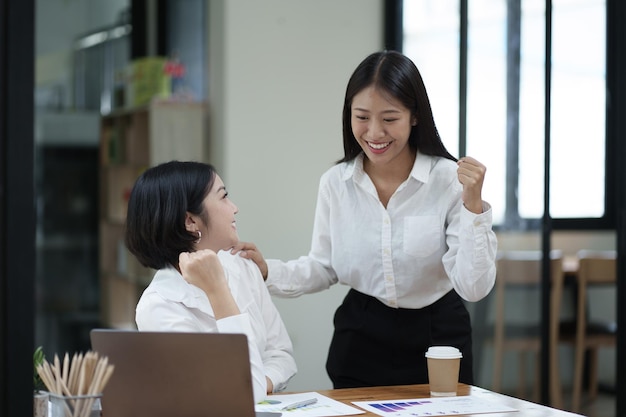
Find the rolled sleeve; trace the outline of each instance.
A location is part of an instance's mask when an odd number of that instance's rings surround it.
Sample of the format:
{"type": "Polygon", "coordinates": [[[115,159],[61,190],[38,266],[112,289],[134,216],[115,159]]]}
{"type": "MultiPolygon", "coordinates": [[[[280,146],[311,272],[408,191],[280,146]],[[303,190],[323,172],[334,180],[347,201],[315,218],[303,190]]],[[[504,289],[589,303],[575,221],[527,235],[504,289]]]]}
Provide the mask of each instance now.
{"type": "Polygon", "coordinates": [[[226,317],[217,321],[217,325],[219,333],[244,333],[247,337],[251,368],[251,372],[253,387],[253,391],[255,402],[259,402],[266,397],[267,389],[267,384],[264,364],[261,355],[258,350],[257,345],[248,315],[244,313],[238,315],[226,317]]]}
{"type": "Polygon", "coordinates": [[[492,229],[492,213],[491,206],[483,201],[483,212],[479,214],[472,213],[463,206],[460,211],[459,228],[459,247],[455,257],[446,257],[445,261],[453,282],[454,288],[465,301],[477,301],[489,294],[495,282],[495,260],[497,249],[497,239],[492,229]]]}

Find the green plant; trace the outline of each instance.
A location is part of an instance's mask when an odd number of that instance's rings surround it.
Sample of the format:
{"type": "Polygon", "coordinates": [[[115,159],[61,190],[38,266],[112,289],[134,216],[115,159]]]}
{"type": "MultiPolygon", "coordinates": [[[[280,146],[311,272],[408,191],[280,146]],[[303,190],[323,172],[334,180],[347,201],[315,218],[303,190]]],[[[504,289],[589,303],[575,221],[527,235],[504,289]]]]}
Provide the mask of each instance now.
{"type": "Polygon", "coordinates": [[[40,346],[35,349],[33,356],[33,372],[34,370],[33,379],[33,387],[35,392],[40,391],[45,389],[45,386],[42,380],[37,371],[37,367],[44,364],[45,356],[43,350],[41,346],[40,346]]]}

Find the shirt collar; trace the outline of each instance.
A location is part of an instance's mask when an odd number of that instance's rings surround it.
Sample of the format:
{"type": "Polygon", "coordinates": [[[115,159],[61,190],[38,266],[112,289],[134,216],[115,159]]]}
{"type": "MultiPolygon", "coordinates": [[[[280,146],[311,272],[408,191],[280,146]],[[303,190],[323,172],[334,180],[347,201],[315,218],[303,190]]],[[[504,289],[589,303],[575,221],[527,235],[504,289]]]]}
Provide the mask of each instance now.
{"type": "Polygon", "coordinates": [[[342,176],[342,180],[346,181],[351,178],[355,176],[359,176],[363,174],[363,153],[361,152],[352,160],[346,163],[345,169],[342,176]]]}
{"type": "Polygon", "coordinates": [[[415,161],[413,167],[411,171],[410,176],[419,181],[423,183],[427,183],[429,178],[432,167],[433,161],[433,157],[428,155],[423,154],[418,151],[416,155],[415,161]]]}
{"type": "MultiPolygon", "coordinates": [[[[433,161],[433,157],[428,155],[422,154],[418,151],[411,171],[410,176],[423,183],[427,183],[428,181],[433,161]]],[[[351,161],[347,163],[342,179],[345,181],[352,178],[356,181],[360,179],[365,174],[363,168],[363,161],[364,155],[362,151],[360,154],[351,161]]]]}

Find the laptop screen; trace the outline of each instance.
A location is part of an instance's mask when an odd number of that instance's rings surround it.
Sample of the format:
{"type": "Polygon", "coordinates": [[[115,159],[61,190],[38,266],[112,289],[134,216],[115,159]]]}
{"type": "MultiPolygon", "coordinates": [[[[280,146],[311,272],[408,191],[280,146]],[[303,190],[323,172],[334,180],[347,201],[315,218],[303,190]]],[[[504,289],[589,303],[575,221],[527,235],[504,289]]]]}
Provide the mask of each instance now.
{"type": "Polygon", "coordinates": [[[104,390],[102,400],[102,417],[197,417],[201,416],[238,417],[255,417],[249,356],[246,336],[241,334],[164,332],[143,332],[127,330],[93,329],[91,333],[92,349],[108,359],[115,367],[113,374],[104,390]]]}

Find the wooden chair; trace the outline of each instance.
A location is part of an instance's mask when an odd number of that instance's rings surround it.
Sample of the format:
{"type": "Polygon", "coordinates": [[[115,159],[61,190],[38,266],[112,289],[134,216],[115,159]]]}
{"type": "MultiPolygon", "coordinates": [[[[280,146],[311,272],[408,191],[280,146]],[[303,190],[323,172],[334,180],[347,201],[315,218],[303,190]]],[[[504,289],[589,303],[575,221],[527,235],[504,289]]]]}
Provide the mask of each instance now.
{"type": "Polygon", "coordinates": [[[617,327],[616,322],[611,321],[605,322],[588,321],[589,313],[592,307],[588,301],[588,293],[589,287],[597,285],[616,285],[616,251],[595,251],[583,250],[578,252],[579,264],[577,276],[578,289],[577,306],[577,318],[575,340],[575,363],[572,400],[572,411],[578,411],[580,406],[585,356],[585,352],[589,351],[589,396],[592,400],[597,395],[598,385],[598,352],[601,347],[615,347],[617,327]]]}
{"type": "MultiPolygon", "coordinates": [[[[503,356],[506,351],[517,351],[519,358],[518,370],[519,374],[517,396],[524,398],[526,385],[525,364],[526,353],[531,353],[534,357],[535,368],[534,389],[534,399],[538,400],[541,383],[539,369],[539,354],[541,347],[540,327],[539,323],[512,325],[506,322],[505,307],[507,290],[515,288],[539,288],[541,282],[542,256],[541,251],[509,251],[501,254],[497,261],[496,298],[496,307],[494,329],[494,348],[493,391],[500,391],[503,362],[503,356]]],[[[551,345],[550,360],[551,366],[550,373],[551,377],[550,392],[552,405],[557,407],[562,404],[561,389],[557,356],[560,310],[563,281],[562,254],[558,251],[553,251],[551,255],[551,278],[553,291],[551,291],[551,318],[550,329],[551,345]]]]}

